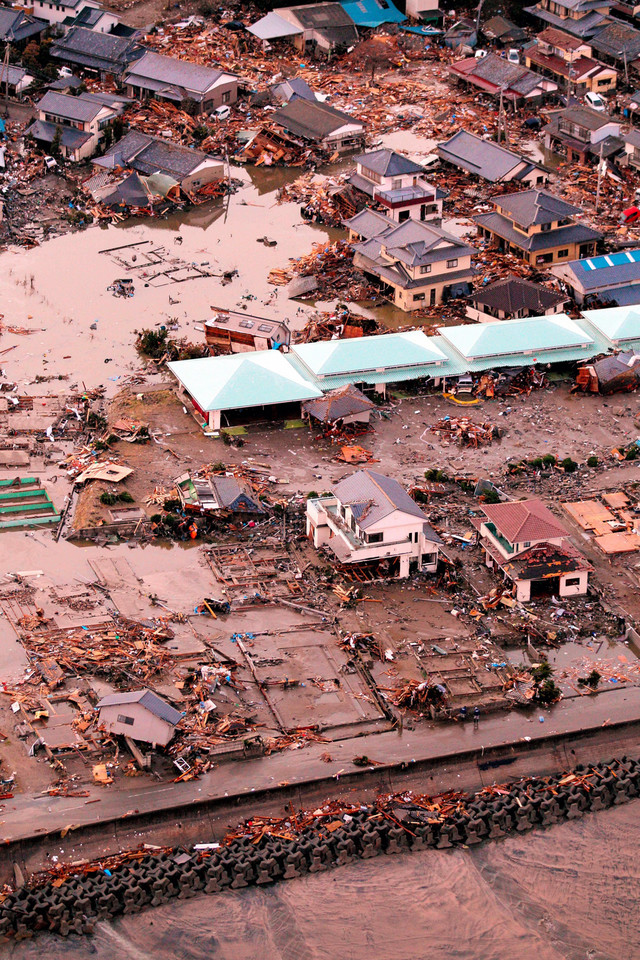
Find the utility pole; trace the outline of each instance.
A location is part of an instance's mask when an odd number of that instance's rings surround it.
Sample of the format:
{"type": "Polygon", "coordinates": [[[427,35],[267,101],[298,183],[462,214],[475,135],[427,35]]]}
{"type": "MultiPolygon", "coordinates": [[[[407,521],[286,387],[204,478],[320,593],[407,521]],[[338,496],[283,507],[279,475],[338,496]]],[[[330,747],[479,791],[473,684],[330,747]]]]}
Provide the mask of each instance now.
{"type": "Polygon", "coordinates": [[[10,43],[7,42],[5,49],[3,64],[0,73],[0,87],[4,78],[5,84],[5,100],[4,117],[9,118],[9,69],[10,47],[10,43]]]}
{"type": "Polygon", "coordinates": [[[603,142],[601,142],[598,166],[597,188],[596,195],[595,208],[595,212],[598,213],[600,199],[601,183],[602,178],[603,158],[603,142]]]}
{"type": "Polygon", "coordinates": [[[480,0],[477,10],[476,25],[476,34],[477,38],[479,37],[480,27],[481,14],[482,10],[485,0],[480,0]]]}
{"type": "Polygon", "coordinates": [[[504,104],[504,84],[500,88],[499,111],[497,137],[498,143],[502,143],[504,140],[505,146],[508,146],[508,133],[506,115],[504,104]]]}

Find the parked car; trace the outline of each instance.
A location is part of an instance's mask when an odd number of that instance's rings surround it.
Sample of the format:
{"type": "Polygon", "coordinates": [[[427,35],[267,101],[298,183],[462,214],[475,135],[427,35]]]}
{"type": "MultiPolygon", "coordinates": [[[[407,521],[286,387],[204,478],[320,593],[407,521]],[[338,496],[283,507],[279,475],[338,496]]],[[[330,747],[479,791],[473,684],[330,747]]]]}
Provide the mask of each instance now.
{"type": "Polygon", "coordinates": [[[518,50],[513,48],[508,50],[507,58],[508,62],[516,64],[520,64],[520,55],[518,50]]]}
{"type": "Polygon", "coordinates": [[[221,121],[226,120],[230,117],[231,111],[230,107],[226,105],[222,105],[215,109],[211,115],[213,119],[221,121]]]}
{"type": "Polygon", "coordinates": [[[474,54],[475,58],[479,60],[485,58],[487,55],[487,51],[483,49],[477,49],[474,54]]]}
{"type": "Polygon", "coordinates": [[[589,91],[585,95],[584,99],[587,106],[598,112],[606,113],[606,102],[598,93],[589,91]]]}
{"type": "Polygon", "coordinates": [[[73,76],[73,72],[71,68],[67,66],[61,66],[58,71],[58,77],[62,79],[66,79],[73,76]]]}

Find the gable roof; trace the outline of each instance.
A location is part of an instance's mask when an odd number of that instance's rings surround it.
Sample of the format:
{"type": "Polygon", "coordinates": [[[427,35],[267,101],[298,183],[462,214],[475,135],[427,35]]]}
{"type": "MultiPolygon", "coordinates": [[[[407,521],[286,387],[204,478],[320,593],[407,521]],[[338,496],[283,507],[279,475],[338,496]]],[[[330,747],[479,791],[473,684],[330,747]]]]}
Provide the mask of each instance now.
{"type": "Polygon", "coordinates": [[[446,362],[448,357],[420,329],[401,333],[384,334],[361,338],[353,338],[292,345],[292,352],[312,374],[320,378],[346,374],[361,374],[368,371],[419,366],[446,362]]]}
{"type": "Polygon", "coordinates": [[[183,146],[174,142],[148,135],[136,130],[130,130],[121,140],[111,146],[101,157],[94,159],[94,164],[109,169],[117,167],[130,167],[146,175],[157,173],[165,173],[179,181],[185,178],[207,160],[215,161],[213,157],[201,151],[183,146]]]}
{"type": "Polygon", "coordinates": [[[275,350],[264,351],[170,362],[167,366],[204,411],[236,409],[301,401],[321,396],[321,391],[302,376],[285,355],[275,350]]]}
{"type": "Polygon", "coordinates": [[[286,8],[305,30],[313,30],[323,35],[325,39],[334,44],[349,44],[357,41],[358,37],[356,26],[349,15],[338,2],[325,2],[321,3],[295,6],[286,8]]]}
{"type": "Polygon", "coordinates": [[[428,520],[426,515],[397,481],[374,471],[365,469],[358,471],[335,486],[332,491],[341,504],[349,505],[361,529],[365,530],[395,512],[399,511],[424,520],[428,520]]]}
{"type": "Polygon", "coordinates": [[[505,178],[518,166],[525,163],[522,173],[527,173],[538,166],[529,159],[521,156],[496,143],[482,138],[468,131],[462,129],[447,141],[438,145],[437,152],[444,161],[448,162],[490,182],[497,182],[505,178]]]}
{"type": "Polygon", "coordinates": [[[346,125],[354,125],[364,128],[364,124],[359,120],[324,103],[297,98],[290,101],[283,107],[271,114],[273,121],[295,136],[299,136],[311,140],[320,140],[346,125]]]}
{"type": "Polygon", "coordinates": [[[407,157],[392,150],[383,148],[359,155],[353,158],[356,163],[371,171],[386,177],[425,173],[424,168],[407,157]]]}
{"type": "Polygon", "coordinates": [[[89,122],[96,118],[100,112],[104,109],[104,105],[91,100],[87,100],[81,95],[77,97],[49,90],[36,105],[37,110],[80,122],[89,122]]]}
{"type": "MultiPolygon", "coordinates": [[[[636,284],[640,283],[640,249],[619,251],[614,253],[571,261],[562,265],[556,264],[553,272],[565,279],[568,271],[575,277],[576,283],[585,293],[589,291],[600,291],[609,288],[615,289],[616,285],[636,284]]],[[[640,290],[638,290],[638,298],[640,301],[640,290]]]]}
{"type": "Polygon", "coordinates": [[[116,706],[137,703],[141,705],[158,718],[174,726],[182,719],[182,714],[151,690],[144,689],[142,690],[109,695],[101,699],[97,705],[98,709],[110,706],[116,706]]]}
{"type": "Polygon", "coordinates": [[[640,31],[630,25],[617,20],[612,20],[600,28],[589,41],[592,47],[599,52],[608,55],[617,60],[623,60],[625,53],[628,64],[640,55],[640,31]]]}
{"type": "Polygon", "coordinates": [[[136,86],[138,80],[145,80],[182,88],[192,93],[203,95],[224,75],[236,77],[231,71],[205,66],[177,58],[161,55],[151,51],[146,51],[142,57],[135,63],[125,78],[125,82],[133,82],[136,86]]]}
{"type": "Polygon", "coordinates": [[[581,38],[573,36],[559,29],[549,26],[537,35],[537,41],[549,44],[564,50],[574,52],[580,47],[584,45],[585,41],[581,38]]]}
{"type": "Polygon", "coordinates": [[[486,36],[491,39],[518,41],[526,39],[526,31],[519,27],[513,22],[501,15],[496,15],[485,22],[481,27],[482,32],[486,36]]]}
{"type": "Polygon", "coordinates": [[[330,423],[346,417],[355,415],[369,411],[375,406],[374,402],[366,397],[355,385],[349,384],[326,392],[322,398],[306,401],[302,404],[304,412],[323,422],[330,423]]]}
{"type": "Polygon", "coordinates": [[[375,28],[384,23],[402,23],[408,18],[397,9],[391,0],[342,0],[341,5],[351,20],[358,26],[370,28],[375,28]]]}
{"type": "Polygon", "coordinates": [[[539,313],[567,300],[566,296],[556,291],[516,276],[510,276],[506,279],[477,290],[470,299],[475,303],[512,313],[525,309],[539,313]]]}
{"type": "Polygon", "coordinates": [[[474,57],[454,62],[450,68],[453,73],[471,80],[484,89],[495,92],[503,88],[506,94],[510,93],[522,97],[532,93],[544,81],[541,76],[518,64],[514,64],[503,58],[494,54],[490,54],[484,58],[477,61],[474,57]]]}
{"type": "Polygon", "coordinates": [[[581,209],[544,190],[538,189],[531,189],[516,193],[494,197],[493,202],[501,211],[505,211],[516,223],[526,228],[536,225],[548,224],[581,213],[581,209]]]}
{"type": "Polygon", "coordinates": [[[93,69],[121,73],[137,57],[141,56],[143,49],[133,38],[98,32],[82,27],[72,27],[64,37],[54,43],[51,48],[52,56],[93,69]]]}
{"type": "Polygon", "coordinates": [[[248,31],[261,40],[265,41],[303,34],[303,29],[299,26],[293,24],[279,15],[275,11],[271,11],[255,23],[248,27],[248,31]]]}
{"type": "Polygon", "coordinates": [[[0,41],[19,42],[44,31],[49,26],[46,22],[26,15],[23,11],[12,9],[5,7],[0,7],[0,41]]]}
{"type": "Polygon", "coordinates": [[[508,328],[504,323],[470,324],[453,327],[442,327],[439,332],[441,337],[452,346],[467,360],[487,359],[517,353],[531,354],[531,362],[536,363],[535,352],[542,351],[562,350],[572,347],[594,344],[594,340],[580,325],[565,314],[556,314],[547,316],[533,317],[509,321],[508,328]]]}
{"type": "Polygon", "coordinates": [[[489,521],[493,523],[500,534],[512,544],[563,538],[567,538],[567,532],[554,515],[540,499],[531,500],[508,502],[497,504],[483,504],[482,509],[489,521]]]}

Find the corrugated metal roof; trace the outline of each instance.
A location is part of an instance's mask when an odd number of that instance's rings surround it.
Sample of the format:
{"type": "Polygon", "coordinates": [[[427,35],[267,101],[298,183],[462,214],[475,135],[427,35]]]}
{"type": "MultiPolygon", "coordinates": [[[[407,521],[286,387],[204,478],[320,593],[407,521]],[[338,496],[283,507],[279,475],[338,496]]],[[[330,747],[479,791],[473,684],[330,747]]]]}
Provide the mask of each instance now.
{"type": "Polygon", "coordinates": [[[488,141],[465,130],[461,130],[449,140],[439,145],[437,151],[442,159],[490,182],[496,182],[505,178],[518,166],[524,162],[530,166],[535,166],[530,159],[524,158],[493,142],[488,141]]]}
{"type": "Polygon", "coordinates": [[[321,396],[322,391],[301,374],[285,355],[275,350],[270,350],[224,356],[169,362],[168,367],[203,411],[238,409],[300,401],[321,396]]]}
{"type": "Polygon", "coordinates": [[[390,0],[351,0],[347,0],[340,5],[354,23],[358,26],[374,28],[386,23],[402,23],[408,18],[397,9],[390,0]]]}
{"type": "Polygon", "coordinates": [[[272,11],[252,25],[247,28],[249,32],[261,40],[265,41],[303,34],[302,28],[291,23],[280,16],[276,12],[272,11]]]}
{"type": "MultiPolygon", "coordinates": [[[[565,280],[568,271],[575,277],[575,285],[586,291],[596,291],[640,281],[640,249],[636,250],[622,251],[606,255],[571,261],[557,268],[555,272],[565,280]]],[[[638,296],[640,300],[640,288],[638,296]]]]}

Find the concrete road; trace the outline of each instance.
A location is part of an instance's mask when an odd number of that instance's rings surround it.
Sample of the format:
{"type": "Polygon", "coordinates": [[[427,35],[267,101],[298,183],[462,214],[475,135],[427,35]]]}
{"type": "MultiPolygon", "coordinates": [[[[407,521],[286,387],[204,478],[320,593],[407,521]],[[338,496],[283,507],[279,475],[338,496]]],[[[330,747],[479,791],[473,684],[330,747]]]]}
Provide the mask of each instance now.
{"type": "MultiPolygon", "coordinates": [[[[138,783],[135,779],[129,781],[127,790],[91,785],[89,798],[18,795],[3,806],[2,841],[8,843],[73,827],[92,825],[134,815],[172,809],[179,818],[181,808],[218,800],[231,806],[234,797],[247,799],[254,792],[268,791],[284,784],[293,785],[316,781],[327,796],[331,791],[330,780],[349,775],[353,791],[353,775],[361,771],[352,764],[353,759],[366,753],[369,758],[384,765],[376,770],[404,764],[442,760],[439,770],[440,789],[461,788],[456,773],[446,776],[446,770],[471,751],[484,750],[512,745],[516,748],[543,742],[551,737],[564,737],[568,740],[591,729],[598,734],[603,727],[640,720],[640,688],[628,687],[598,695],[565,700],[551,710],[534,709],[529,715],[518,712],[494,715],[480,720],[477,730],[471,721],[433,728],[424,726],[402,733],[392,732],[329,743],[314,743],[298,751],[287,751],[255,760],[223,764],[196,780],[179,783],[138,783]],[[333,758],[330,764],[320,758],[327,752],[333,758]]],[[[487,771],[486,782],[503,782],[514,775],[510,768],[487,771]]],[[[527,769],[525,755],[515,775],[520,777],[527,769]]],[[[425,778],[424,792],[435,791],[425,778]]]]}

